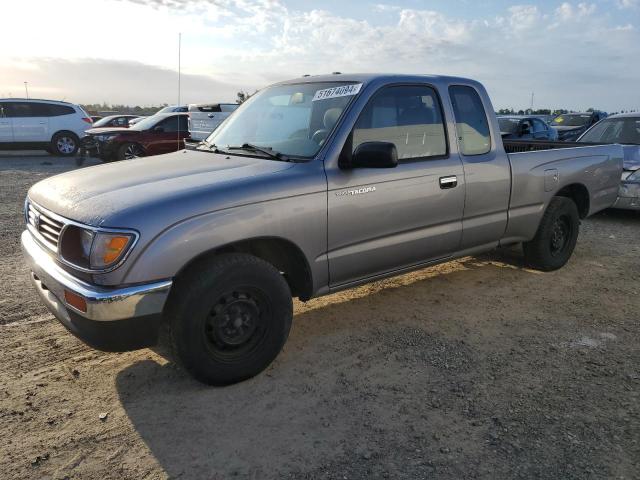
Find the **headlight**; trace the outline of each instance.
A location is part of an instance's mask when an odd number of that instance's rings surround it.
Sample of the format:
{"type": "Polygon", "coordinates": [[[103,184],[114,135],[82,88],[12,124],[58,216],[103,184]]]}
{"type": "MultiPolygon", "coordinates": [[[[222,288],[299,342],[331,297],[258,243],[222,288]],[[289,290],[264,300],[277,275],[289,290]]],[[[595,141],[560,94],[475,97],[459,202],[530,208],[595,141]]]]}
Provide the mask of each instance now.
{"type": "Polygon", "coordinates": [[[60,257],[67,263],[85,270],[98,271],[104,270],[117,264],[126,254],[133,244],[135,237],[134,233],[95,231],[71,224],[65,230],[61,240],[60,249],[60,257]]]}
{"type": "Polygon", "coordinates": [[[628,176],[625,181],[632,181],[636,182],[636,181],[640,182],[640,169],[639,169],[635,171],[628,176]]]}
{"type": "Polygon", "coordinates": [[[116,137],[118,135],[113,134],[111,135],[96,135],[95,137],[98,141],[105,142],[109,141],[116,137]]]}

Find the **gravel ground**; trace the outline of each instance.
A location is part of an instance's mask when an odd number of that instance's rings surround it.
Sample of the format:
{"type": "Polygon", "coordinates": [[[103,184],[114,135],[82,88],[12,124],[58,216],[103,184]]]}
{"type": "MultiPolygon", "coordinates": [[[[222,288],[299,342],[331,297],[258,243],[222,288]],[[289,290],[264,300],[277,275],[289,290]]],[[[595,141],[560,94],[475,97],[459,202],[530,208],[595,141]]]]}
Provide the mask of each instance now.
{"type": "Polygon", "coordinates": [[[0,478],[262,479],[267,478],[320,479],[406,478],[559,479],[639,479],[640,470],[640,214],[609,210],[583,222],[576,253],[565,269],[545,274],[523,268],[517,249],[475,258],[467,258],[308,302],[296,304],[293,330],[284,351],[269,369],[257,378],[226,388],[205,387],[191,380],[162,350],[109,354],[93,351],[69,335],[36,300],[19,255],[22,203],[28,186],[41,178],[76,167],[73,162],[44,156],[1,155],[0,160],[0,269],[4,291],[0,301],[0,478]]]}

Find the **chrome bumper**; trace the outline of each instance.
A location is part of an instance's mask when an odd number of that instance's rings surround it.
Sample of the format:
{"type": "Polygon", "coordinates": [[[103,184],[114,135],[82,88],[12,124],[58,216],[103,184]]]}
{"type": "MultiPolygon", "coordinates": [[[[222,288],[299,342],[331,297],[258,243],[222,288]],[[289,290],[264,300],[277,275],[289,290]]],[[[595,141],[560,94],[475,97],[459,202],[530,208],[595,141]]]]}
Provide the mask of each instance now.
{"type": "Polygon", "coordinates": [[[31,271],[31,278],[41,298],[52,313],[65,324],[70,322],[70,311],[89,320],[100,321],[114,321],[161,314],[172,284],[170,280],[116,289],[91,285],[74,277],[59,266],[45,250],[39,245],[28,231],[23,231],[21,241],[24,258],[31,271]],[[86,312],[78,310],[65,302],[65,290],[84,297],[86,303],[86,312]]]}

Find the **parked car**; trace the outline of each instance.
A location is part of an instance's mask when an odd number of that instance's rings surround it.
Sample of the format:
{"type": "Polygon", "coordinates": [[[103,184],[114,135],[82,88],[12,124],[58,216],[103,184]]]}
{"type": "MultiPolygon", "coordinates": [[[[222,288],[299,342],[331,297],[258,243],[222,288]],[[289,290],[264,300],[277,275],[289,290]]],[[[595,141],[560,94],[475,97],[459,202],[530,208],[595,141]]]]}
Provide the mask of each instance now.
{"type": "Polygon", "coordinates": [[[0,100],[0,149],[28,149],[45,150],[55,155],[68,156],[75,155],[80,145],[80,140],[84,135],[85,130],[91,127],[92,121],[88,114],[78,105],[66,102],[50,100],[9,98],[0,100]]]}
{"type": "Polygon", "coordinates": [[[216,103],[212,104],[191,104],[188,106],[189,120],[189,129],[192,140],[199,141],[206,139],[231,113],[237,109],[239,105],[234,103],[216,103]]]}
{"type": "Polygon", "coordinates": [[[615,143],[623,145],[624,155],[623,169],[618,196],[613,208],[640,210],[640,113],[635,113],[613,115],[599,122],[584,133],[577,141],[581,143],[615,143]]]}
{"type": "Polygon", "coordinates": [[[618,145],[591,146],[507,155],[504,150],[498,123],[485,88],[476,81],[453,77],[408,75],[330,75],[300,78],[273,85],[253,95],[198,148],[147,159],[68,172],[40,181],[28,191],[22,247],[34,284],[45,305],[74,334],[96,348],[111,350],[133,349],[154,344],[164,321],[182,364],[198,379],[209,384],[229,384],[254,376],[267,367],[278,354],[287,339],[292,319],[292,296],[305,300],[456,258],[522,242],[526,264],[541,271],[557,270],[569,260],[576,244],[581,220],[615,203],[622,163],[622,148],[618,145]]]}
{"type": "Polygon", "coordinates": [[[548,140],[558,140],[558,135],[556,130],[548,125],[540,118],[533,116],[499,116],[498,121],[501,133],[503,139],[525,139],[548,140]]]}
{"type": "Polygon", "coordinates": [[[91,115],[90,117],[93,123],[97,122],[98,121],[105,117],[98,115],[91,115]]]}
{"type": "Polygon", "coordinates": [[[118,127],[129,128],[131,120],[138,118],[138,115],[131,115],[123,114],[121,115],[114,115],[103,118],[93,123],[92,128],[118,127]]]}
{"type": "Polygon", "coordinates": [[[576,113],[562,114],[555,117],[551,124],[558,132],[558,139],[562,141],[574,141],[590,127],[607,116],[605,112],[593,111],[595,112],[576,113]]]}
{"type": "Polygon", "coordinates": [[[128,123],[129,123],[129,127],[130,127],[138,123],[144,119],[149,117],[145,116],[138,116],[138,117],[130,119],[128,123]]]}
{"type": "Polygon", "coordinates": [[[187,114],[181,113],[170,113],[153,115],[128,128],[118,127],[88,129],[82,145],[89,152],[105,161],[131,159],[139,157],[163,154],[183,149],[185,139],[189,137],[187,114]]]}
{"type": "Polygon", "coordinates": [[[154,114],[174,113],[183,112],[187,112],[188,110],[188,106],[186,105],[173,105],[171,106],[167,106],[161,109],[157,112],[154,114]]]}

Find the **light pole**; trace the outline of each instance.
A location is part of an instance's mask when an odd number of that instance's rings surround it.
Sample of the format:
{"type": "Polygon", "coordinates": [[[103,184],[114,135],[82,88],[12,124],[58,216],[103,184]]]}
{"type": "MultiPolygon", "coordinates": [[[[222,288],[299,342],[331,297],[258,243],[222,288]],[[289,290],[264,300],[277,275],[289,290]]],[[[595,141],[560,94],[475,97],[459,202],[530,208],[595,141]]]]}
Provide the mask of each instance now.
{"type": "Polygon", "coordinates": [[[26,94],[26,98],[29,99],[28,86],[28,82],[26,81],[24,81],[25,90],[26,94]]]}

